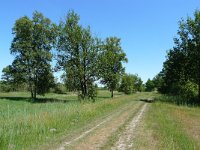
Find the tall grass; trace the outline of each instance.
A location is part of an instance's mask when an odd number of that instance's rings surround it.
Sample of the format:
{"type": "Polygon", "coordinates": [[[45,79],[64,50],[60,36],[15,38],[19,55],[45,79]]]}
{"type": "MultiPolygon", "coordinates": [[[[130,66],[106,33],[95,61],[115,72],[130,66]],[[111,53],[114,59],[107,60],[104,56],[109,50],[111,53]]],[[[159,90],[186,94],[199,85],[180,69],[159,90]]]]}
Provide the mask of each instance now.
{"type": "MultiPolygon", "coordinates": [[[[179,122],[173,112],[177,110],[177,106],[158,102],[153,104],[151,110],[150,110],[146,120],[147,126],[148,129],[153,131],[153,137],[157,140],[158,146],[157,144],[158,149],[175,150],[194,150],[199,148],[197,144],[194,139],[187,134],[183,129],[183,126],[180,121],[179,122]]],[[[187,107],[184,108],[187,109],[187,107]]]]}
{"type": "Polygon", "coordinates": [[[200,102],[198,98],[188,99],[184,98],[180,96],[165,95],[161,95],[157,97],[156,96],[156,100],[161,102],[165,102],[178,105],[189,106],[200,106],[200,102]]]}
{"type": "Polygon", "coordinates": [[[19,99],[15,100],[7,98],[0,99],[0,150],[9,149],[26,149],[37,148],[42,144],[50,142],[63,135],[66,135],[74,130],[78,129],[94,120],[111,112],[132,101],[132,96],[124,96],[122,97],[118,97],[114,99],[110,99],[99,101],[95,103],[89,103],[91,102],[84,103],[80,103],[77,101],[66,103],[60,103],[56,102],[52,103],[29,103],[26,99],[22,100],[19,99]]]}

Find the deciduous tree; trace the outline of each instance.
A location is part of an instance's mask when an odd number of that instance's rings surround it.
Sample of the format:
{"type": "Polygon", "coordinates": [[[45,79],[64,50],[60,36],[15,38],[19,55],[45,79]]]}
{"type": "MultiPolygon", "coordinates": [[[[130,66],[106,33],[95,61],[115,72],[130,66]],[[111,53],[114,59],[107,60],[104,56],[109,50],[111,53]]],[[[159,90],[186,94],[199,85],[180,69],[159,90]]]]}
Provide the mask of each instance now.
{"type": "Polygon", "coordinates": [[[100,65],[99,69],[100,71],[101,83],[106,85],[107,87],[111,92],[111,97],[113,97],[113,91],[116,89],[119,82],[120,76],[124,73],[125,69],[123,66],[123,63],[127,62],[128,60],[126,57],[126,55],[122,49],[120,39],[116,37],[110,37],[105,40],[102,51],[100,55],[100,65]]]}
{"type": "Polygon", "coordinates": [[[13,32],[14,38],[12,42],[10,50],[11,50],[11,54],[15,55],[14,65],[14,69],[16,73],[21,74],[21,78],[29,84],[29,89],[31,92],[31,97],[36,100],[36,94],[43,94],[48,91],[52,81],[53,76],[52,74],[50,62],[52,61],[52,57],[51,50],[55,42],[56,34],[56,26],[51,23],[50,19],[46,18],[42,14],[38,12],[34,12],[31,20],[27,15],[17,20],[13,28],[13,32]]]}
{"type": "Polygon", "coordinates": [[[58,53],[58,62],[57,67],[60,69],[64,70],[66,74],[67,84],[69,89],[75,91],[81,91],[81,93],[79,93],[79,98],[80,96],[83,100],[87,97],[89,92],[91,96],[92,95],[89,87],[91,87],[96,79],[97,75],[97,70],[98,52],[99,48],[98,47],[98,40],[93,37],[92,35],[89,27],[85,28],[82,27],[79,23],[80,18],[74,11],[70,11],[67,16],[65,20],[60,22],[60,30],[59,34],[57,47],[58,53]]]}

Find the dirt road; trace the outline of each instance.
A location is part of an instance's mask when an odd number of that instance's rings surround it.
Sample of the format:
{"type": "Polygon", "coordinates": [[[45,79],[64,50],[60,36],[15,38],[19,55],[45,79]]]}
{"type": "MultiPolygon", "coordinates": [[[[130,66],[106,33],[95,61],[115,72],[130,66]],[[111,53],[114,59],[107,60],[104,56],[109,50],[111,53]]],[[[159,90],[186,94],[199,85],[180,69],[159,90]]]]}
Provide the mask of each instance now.
{"type": "Polygon", "coordinates": [[[135,132],[140,124],[140,121],[147,110],[148,106],[148,104],[143,102],[137,101],[138,102],[133,102],[116,111],[111,114],[106,118],[93,125],[94,126],[85,131],[76,137],[62,143],[57,149],[58,150],[72,149],[79,150],[91,150],[104,149],[121,150],[130,149],[134,148],[134,142],[133,142],[137,135],[136,136],[135,132]]]}

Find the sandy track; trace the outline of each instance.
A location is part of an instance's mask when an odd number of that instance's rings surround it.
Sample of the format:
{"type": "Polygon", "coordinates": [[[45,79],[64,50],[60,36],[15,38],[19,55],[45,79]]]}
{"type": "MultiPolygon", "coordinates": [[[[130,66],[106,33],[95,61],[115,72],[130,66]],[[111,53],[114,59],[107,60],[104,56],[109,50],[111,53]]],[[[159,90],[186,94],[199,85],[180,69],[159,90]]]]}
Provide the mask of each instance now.
{"type": "Polygon", "coordinates": [[[143,115],[145,112],[147,107],[147,103],[143,105],[143,106],[136,116],[133,117],[132,121],[128,124],[126,125],[125,130],[122,134],[121,132],[119,139],[114,146],[113,148],[112,146],[112,150],[123,150],[132,148],[133,146],[132,140],[134,139],[136,135],[135,136],[136,129],[143,116],[143,115]]]}
{"type": "Polygon", "coordinates": [[[57,150],[73,149],[82,150],[92,150],[101,149],[101,148],[108,140],[110,136],[118,130],[120,126],[122,126],[129,118],[130,120],[130,116],[135,116],[131,122],[132,123],[128,124],[125,130],[120,136],[119,140],[116,144],[114,148],[115,149],[119,149],[126,148],[126,147],[129,142],[131,138],[132,139],[133,135],[131,135],[134,131],[146,108],[146,104],[145,104],[141,102],[137,102],[137,103],[134,102],[129,104],[117,111],[107,117],[107,118],[95,125],[91,128],[84,132],[80,135],[76,137],[69,141],[64,142],[57,150]]]}

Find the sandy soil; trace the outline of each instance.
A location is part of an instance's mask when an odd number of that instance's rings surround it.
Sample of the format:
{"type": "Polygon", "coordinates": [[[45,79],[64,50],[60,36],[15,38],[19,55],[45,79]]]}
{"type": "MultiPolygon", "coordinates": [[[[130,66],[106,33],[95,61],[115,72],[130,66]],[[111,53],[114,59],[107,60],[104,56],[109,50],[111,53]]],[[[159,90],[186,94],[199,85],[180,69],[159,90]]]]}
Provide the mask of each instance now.
{"type": "Polygon", "coordinates": [[[79,150],[94,150],[101,149],[104,144],[109,140],[109,137],[119,129],[119,127],[126,123],[127,120],[130,119],[130,116],[134,116],[131,121],[126,124],[128,125],[125,125],[125,130],[119,135],[119,139],[112,148],[113,150],[118,149],[122,150],[125,149],[129,148],[133,146],[133,143],[130,142],[134,140],[132,140],[136,135],[134,134],[136,129],[146,110],[148,104],[141,102],[137,102],[139,103],[134,103],[127,105],[119,110],[115,112],[106,118],[106,119],[102,120],[86,131],[85,131],[76,137],[68,141],[63,142],[57,149],[58,150],[72,149],[79,150]]]}

